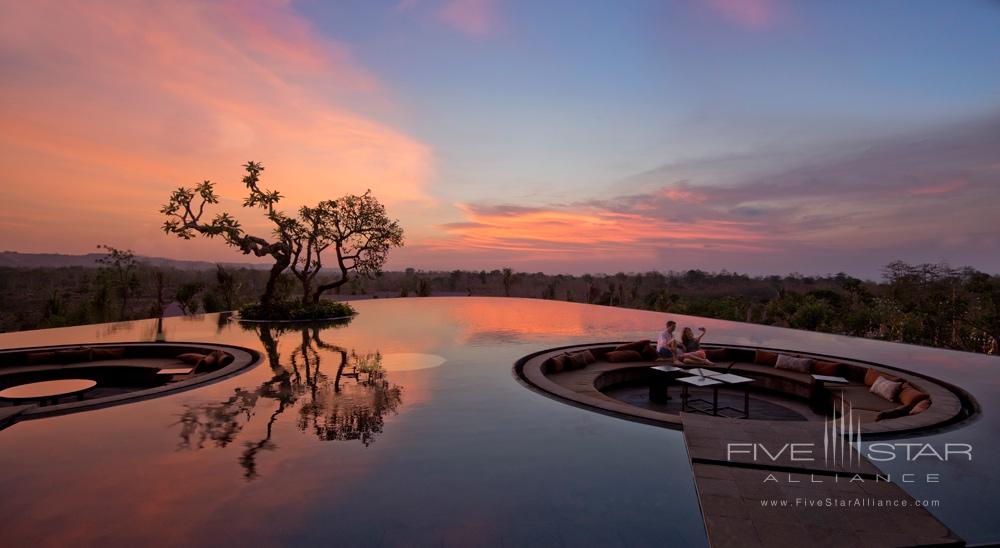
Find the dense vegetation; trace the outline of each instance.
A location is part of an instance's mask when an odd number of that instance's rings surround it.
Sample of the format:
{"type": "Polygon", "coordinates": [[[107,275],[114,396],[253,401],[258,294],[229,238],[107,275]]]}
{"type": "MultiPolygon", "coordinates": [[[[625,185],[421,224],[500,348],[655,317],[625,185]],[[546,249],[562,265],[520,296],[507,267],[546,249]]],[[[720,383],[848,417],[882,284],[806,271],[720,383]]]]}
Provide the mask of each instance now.
{"type": "MultiPolygon", "coordinates": [[[[897,261],[886,267],[881,282],[864,281],[842,274],[818,277],[798,275],[755,277],[727,272],[711,273],[695,270],[684,272],[573,276],[515,272],[511,270],[432,272],[414,271],[386,272],[371,279],[357,277],[336,290],[341,300],[363,295],[381,297],[447,295],[473,295],[531,297],[636,308],[812,330],[995,354],[1000,336],[1000,276],[939,264],[911,265],[897,261]]],[[[0,268],[0,296],[3,300],[0,328],[7,331],[152,317],[163,313],[195,313],[237,309],[244,304],[256,302],[269,276],[266,270],[218,268],[214,271],[187,271],[149,267],[140,263],[124,273],[112,263],[96,268],[0,268]]],[[[283,302],[299,292],[297,280],[287,272],[276,281],[276,300],[283,302]]]]}
{"type": "Polygon", "coordinates": [[[252,303],[244,305],[240,308],[240,318],[245,320],[264,321],[273,321],[275,317],[280,318],[284,321],[306,321],[340,319],[352,316],[356,313],[353,308],[347,303],[332,301],[325,301],[304,303],[297,301],[280,301],[272,304],[270,310],[265,310],[260,303],[252,303]]]}

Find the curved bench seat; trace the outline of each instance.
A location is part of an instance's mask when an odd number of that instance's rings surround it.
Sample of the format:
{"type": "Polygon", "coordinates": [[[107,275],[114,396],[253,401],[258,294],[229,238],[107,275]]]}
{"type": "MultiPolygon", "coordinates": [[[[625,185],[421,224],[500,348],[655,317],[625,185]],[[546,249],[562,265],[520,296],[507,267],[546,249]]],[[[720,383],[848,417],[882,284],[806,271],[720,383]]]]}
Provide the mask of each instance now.
{"type": "MultiPolygon", "coordinates": [[[[826,385],[829,403],[839,403],[842,399],[855,417],[862,422],[861,433],[867,435],[892,435],[941,427],[958,422],[970,415],[975,406],[968,394],[941,381],[887,366],[795,351],[764,349],[768,351],[838,363],[838,374],[851,382],[846,385],[826,385]],[[882,375],[902,380],[930,396],[930,406],[921,413],[877,420],[880,413],[899,407],[901,403],[886,400],[871,392],[863,380],[870,369],[882,375]]],[[[628,419],[674,428],[681,428],[680,416],[638,407],[607,396],[602,391],[619,384],[648,382],[653,373],[649,368],[655,361],[611,363],[602,358],[620,343],[604,343],[559,348],[540,352],[521,359],[515,365],[515,371],[529,386],[572,404],[628,419]],[[554,372],[551,359],[557,356],[589,349],[598,360],[578,369],[554,372]]],[[[768,392],[806,401],[812,397],[815,382],[810,374],[753,363],[754,348],[733,346],[722,347],[706,345],[706,349],[726,348],[736,360],[719,360],[710,369],[729,372],[756,379],[750,390],[768,392]]]]}
{"type": "Polygon", "coordinates": [[[84,345],[69,345],[0,350],[0,388],[40,381],[79,377],[97,381],[96,397],[44,406],[35,404],[18,406],[16,414],[12,405],[0,406],[5,412],[0,415],[0,429],[15,421],[89,410],[151,398],[178,392],[220,380],[248,369],[260,362],[260,354],[254,350],[228,345],[201,343],[103,343],[84,345]],[[215,352],[226,361],[208,362],[205,369],[192,371],[193,365],[178,359],[179,355],[189,353],[209,354],[215,352]],[[183,375],[157,374],[162,370],[187,368],[188,374],[183,375]],[[89,351],[77,356],[76,352],[81,349],[89,351]],[[96,355],[100,359],[87,359],[96,355]]]}

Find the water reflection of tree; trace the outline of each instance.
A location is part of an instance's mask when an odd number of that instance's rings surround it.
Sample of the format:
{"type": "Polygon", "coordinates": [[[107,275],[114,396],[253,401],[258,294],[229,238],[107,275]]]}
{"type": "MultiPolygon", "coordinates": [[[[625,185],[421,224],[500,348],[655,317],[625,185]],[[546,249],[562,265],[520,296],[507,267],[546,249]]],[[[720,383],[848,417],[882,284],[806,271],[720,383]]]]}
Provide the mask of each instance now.
{"type": "Polygon", "coordinates": [[[273,376],[254,389],[238,388],[226,401],[186,406],[180,418],[180,448],[201,449],[207,444],[224,447],[237,440],[243,430],[254,418],[254,411],[261,399],[275,401],[277,406],[267,419],[264,436],[259,440],[245,441],[240,460],[246,480],[257,477],[257,457],[261,452],[275,450],[277,446],[272,439],[277,421],[290,409],[297,409],[296,425],[299,430],[312,432],[321,441],[357,440],[367,446],[383,431],[385,414],[396,411],[401,402],[401,387],[388,382],[381,366],[381,356],[378,352],[361,354],[324,341],[321,337],[322,330],[341,325],[279,327],[262,323],[253,327],[262,344],[273,376]],[[298,331],[298,344],[284,362],[279,351],[279,339],[298,331]],[[321,370],[321,363],[327,363],[327,371],[321,370]]]}

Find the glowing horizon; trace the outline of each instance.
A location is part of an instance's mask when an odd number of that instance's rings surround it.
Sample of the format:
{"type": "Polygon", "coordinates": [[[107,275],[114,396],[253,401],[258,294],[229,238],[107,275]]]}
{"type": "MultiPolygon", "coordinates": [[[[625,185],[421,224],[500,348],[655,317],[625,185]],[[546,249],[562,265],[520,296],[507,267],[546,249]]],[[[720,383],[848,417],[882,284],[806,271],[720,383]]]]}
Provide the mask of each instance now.
{"type": "Polygon", "coordinates": [[[148,256],[228,262],[252,261],[215,240],[180,241],[162,233],[159,208],[174,187],[215,180],[225,208],[251,228],[263,227],[255,211],[241,211],[240,166],[249,160],[263,161],[265,186],[282,191],[286,209],[371,188],[406,229],[407,246],[390,254],[389,269],[514,269],[563,273],[701,269],[763,273],[850,273],[868,277],[889,260],[942,261],[1000,272],[1000,219],[992,212],[1000,177],[1000,72],[990,52],[1000,50],[1000,9],[988,3],[808,6],[781,0],[704,0],[688,3],[639,2],[618,7],[556,2],[541,5],[495,0],[410,0],[342,6],[292,1],[145,4],[41,1],[0,3],[0,156],[6,168],[0,189],[2,250],[81,254],[103,242],[148,256]]]}

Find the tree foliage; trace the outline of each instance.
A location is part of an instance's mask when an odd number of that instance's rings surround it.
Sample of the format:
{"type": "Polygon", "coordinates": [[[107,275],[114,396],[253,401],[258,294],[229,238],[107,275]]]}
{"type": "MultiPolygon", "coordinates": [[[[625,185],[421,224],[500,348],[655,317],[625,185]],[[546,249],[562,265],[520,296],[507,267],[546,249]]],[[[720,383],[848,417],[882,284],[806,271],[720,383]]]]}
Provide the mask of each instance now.
{"type": "Polygon", "coordinates": [[[362,195],[347,195],[334,200],[324,200],[313,206],[302,206],[297,217],[288,216],[277,207],[282,198],[278,191],[265,189],[260,186],[260,175],[264,168],[260,163],[251,161],[244,165],[247,174],[242,179],[248,191],[242,207],[261,209],[272,226],[272,234],[269,239],[247,233],[232,215],[222,211],[207,221],[207,207],[219,201],[212,182],[206,180],[192,188],[182,187],[174,191],[161,211],[167,218],[163,226],[164,231],[188,240],[200,234],[210,238],[219,237],[245,254],[271,258],[273,263],[267,285],[259,300],[263,310],[270,310],[275,301],[281,274],[290,269],[302,287],[301,303],[318,303],[324,292],[341,286],[358,276],[369,277],[379,274],[391,248],[403,245],[403,232],[397,221],[389,219],[383,205],[368,191],[362,195]],[[334,253],[336,278],[323,282],[317,280],[324,268],[323,259],[327,250],[334,253]]]}
{"type": "Polygon", "coordinates": [[[138,290],[139,282],[137,272],[139,265],[132,250],[124,250],[105,245],[97,245],[98,249],[105,249],[108,254],[97,259],[98,263],[102,265],[101,272],[109,277],[113,288],[118,294],[120,299],[119,320],[127,319],[129,298],[138,290]]]}

